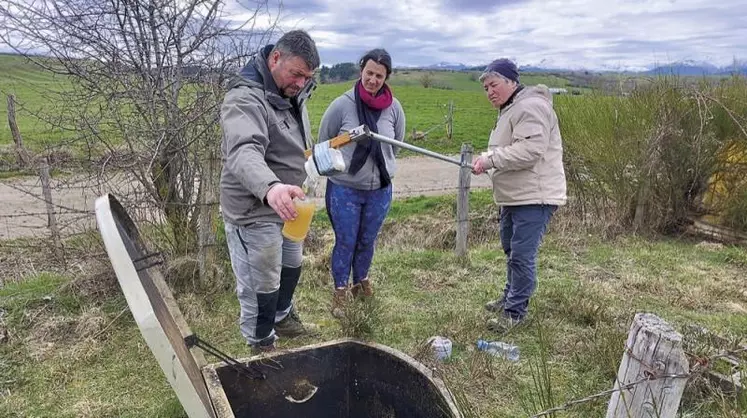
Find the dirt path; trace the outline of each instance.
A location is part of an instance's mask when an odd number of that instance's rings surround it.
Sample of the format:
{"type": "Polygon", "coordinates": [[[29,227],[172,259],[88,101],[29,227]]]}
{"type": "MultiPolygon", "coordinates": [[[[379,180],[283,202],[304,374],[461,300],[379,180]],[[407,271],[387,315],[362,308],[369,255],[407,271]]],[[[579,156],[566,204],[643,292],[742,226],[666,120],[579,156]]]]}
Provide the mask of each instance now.
{"type": "MultiPolygon", "coordinates": [[[[41,183],[38,178],[29,177],[0,182],[0,240],[22,238],[43,237],[48,236],[46,208],[42,195],[41,183]]],[[[95,199],[103,193],[110,192],[125,194],[133,190],[133,184],[125,181],[109,182],[117,186],[103,186],[98,181],[66,178],[53,180],[53,201],[56,207],[57,218],[63,235],[70,234],[95,227],[93,212],[95,199]]],[[[455,192],[457,185],[459,168],[452,164],[426,157],[409,157],[398,160],[398,171],[394,181],[395,198],[417,195],[435,195],[455,192]]],[[[472,187],[477,188],[491,187],[487,176],[472,176],[472,187]]],[[[319,189],[323,192],[325,183],[321,183],[319,189]]],[[[323,199],[319,198],[318,202],[323,205],[323,199]]]]}

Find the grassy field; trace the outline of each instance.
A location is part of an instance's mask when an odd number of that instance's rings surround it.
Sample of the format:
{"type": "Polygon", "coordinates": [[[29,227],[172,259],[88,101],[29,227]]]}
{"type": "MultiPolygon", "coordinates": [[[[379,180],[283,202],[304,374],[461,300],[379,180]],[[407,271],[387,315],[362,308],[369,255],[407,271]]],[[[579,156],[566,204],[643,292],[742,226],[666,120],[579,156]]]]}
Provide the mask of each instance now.
{"type": "MultiPolygon", "coordinates": [[[[612,388],[627,332],[635,312],[651,312],[661,316],[690,339],[692,327],[703,327],[734,342],[747,335],[747,296],[743,279],[747,271],[747,251],[741,248],[699,243],[695,241],[624,236],[604,240],[601,234],[579,228],[559,211],[540,252],[539,288],[532,305],[528,324],[501,336],[483,328],[488,315],[481,306],[495,297],[505,281],[505,258],[499,244],[495,211],[488,192],[475,192],[472,198],[472,229],[468,264],[454,257],[454,195],[434,198],[418,197],[396,202],[383,229],[371,273],[378,293],[363,322],[369,329],[360,336],[397,348],[434,367],[476,417],[525,417],[552,405],[538,402],[536,379],[547,376],[554,405],[612,388]],[[521,347],[521,360],[515,364],[475,351],[475,341],[480,338],[510,342],[521,347]],[[423,356],[422,342],[436,334],[454,340],[453,358],[438,364],[423,356]],[[537,375],[544,366],[548,373],[537,375]]],[[[88,265],[80,264],[81,273],[68,276],[49,273],[33,273],[27,280],[0,288],[0,326],[7,329],[9,340],[0,343],[0,417],[185,417],[183,410],[140,335],[112,276],[88,265]]],[[[331,295],[329,256],[333,238],[326,215],[319,212],[305,248],[304,269],[297,300],[301,316],[322,326],[319,340],[280,341],[280,347],[295,347],[345,336],[367,327],[334,320],[328,312],[331,295]]],[[[195,291],[188,284],[171,281],[186,320],[198,335],[237,358],[249,355],[236,326],[238,307],[229,272],[221,286],[195,291]]],[[[720,398],[698,378],[689,385],[682,404],[683,417],[741,417],[747,409],[747,396],[720,398]]],[[[606,406],[605,397],[556,415],[560,417],[603,416],[606,406]]],[[[31,264],[42,265],[46,254],[25,254],[31,264]]],[[[98,248],[88,240],[77,239],[69,247],[98,248]]],[[[713,352],[696,343],[687,348],[702,356],[713,352]]],[[[227,268],[225,252],[220,261],[227,268]]]]}
{"type": "MultiPolygon", "coordinates": [[[[406,115],[408,138],[414,129],[423,132],[431,130],[427,138],[414,142],[416,145],[437,151],[453,153],[458,152],[463,142],[469,142],[481,147],[486,147],[489,133],[495,124],[497,113],[490,105],[482,92],[474,91],[427,89],[420,86],[393,86],[394,95],[400,100],[406,115]],[[453,101],[455,108],[452,140],[447,139],[444,122],[449,101],[453,101]]],[[[318,88],[309,105],[309,110],[312,120],[312,130],[316,133],[323,113],[330,102],[340,94],[350,88],[350,82],[341,84],[323,85],[318,88]]]]}
{"type": "Polygon", "coordinates": [[[16,98],[17,122],[24,141],[24,145],[33,150],[38,150],[57,145],[70,135],[56,128],[49,118],[57,112],[60,105],[60,97],[57,93],[67,86],[65,77],[57,76],[35,65],[22,57],[15,55],[0,54],[0,93],[2,97],[2,104],[0,108],[0,147],[7,146],[13,143],[8,121],[7,110],[7,95],[13,94],[16,98]]]}
{"type": "MultiPolygon", "coordinates": [[[[481,84],[468,73],[441,71],[432,73],[436,86],[448,88],[423,88],[419,80],[423,73],[418,71],[400,71],[390,79],[395,95],[401,102],[406,113],[408,136],[414,130],[422,132],[430,131],[427,138],[419,141],[417,145],[441,152],[457,153],[463,142],[468,142],[479,148],[485,148],[490,129],[494,126],[497,114],[485,98],[481,84]],[[455,108],[452,140],[447,140],[444,123],[449,101],[453,101],[455,108]]],[[[0,54],[0,72],[4,75],[0,81],[0,93],[17,95],[17,121],[26,146],[36,151],[57,145],[74,136],[74,132],[65,132],[50,123],[58,113],[61,102],[60,96],[55,93],[66,87],[65,79],[51,74],[18,56],[0,54]]],[[[315,137],[323,113],[331,101],[351,87],[352,81],[343,83],[319,85],[308,106],[315,137]]],[[[521,77],[526,85],[543,84],[553,87],[568,86],[569,80],[558,76],[526,74],[521,77]]],[[[0,147],[9,147],[13,142],[8,124],[4,121],[0,126],[0,147]]],[[[0,118],[7,122],[7,109],[4,104],[0,109],[0,118]]],[[[567,96],[560,100],[573,100],[579,98],[567,96]]]]}
{"type": "MultiPolygon", "coordinates": [[[[423,77],[427,74],[432,79],[434,87],[442,89],[454,90],[473,91],[483,92],[483,86],[478,80],[479,72],[436,71],[410,70],[399,70],[390,77],[389,83],[394,86],[421,86],[423,77]]],[[[530,85],[543,84],[549,87],[567,87],[572,83],[569,79],[549,74],[530,74],[522,74],[520,78],[522,83],[526,85],[530,85]]]]}
{"type": "MultiPolygon", "coordinates": [[[[478,149],[485,148],[490,130],[494,126],[497,114],[486,99],[481,85],[476,79],[477,73],[441,71],[398,70],[390,80],[395,95],[403,105],[407,118],[407,129],[408,135],[414,131],[429,132],[427,138],[418,141],[418,145],[441,152],[458,153],[462,143],[471,143],[478,149]],[[449,101],[453,101],[455,107],[452,140],[447,139],[444,123],[449,101]],[[421,79],[425,73],[432,75],[434,87],[422,88],[421,79]]],[[[26,145],[33,150],[39,150],[58,145],[75,136],[75,132],[60,130],[54,123],[64,105],[64,99],[58,94],[69,86],[63,77],[57,77],[16,55],[0,54],[0,94],[16,94],[18,123],[26,145]]],[[[578,84],[591,85],[596,81],[601,85],[613,83],[614,76],[574,75],[536,74],[522,74],[522,82],[527,85],[545,84],[550,87],[565,87],[569,90],[578,90],[585,95],[559,95],[554,98],[559,115],[572,115],[575,107],[580,103],[594,106],[598,98],[588,98],[587,94],[595,92],[587,87],[572,87],[578,84]]],[[[319,85],[309,105],[309,110],[314,136],[324,112],[331,101],[352,86],[352,82],[319,85]]],[[[9,147],[13,142],[7,122],[0,124],[0,149],[9,147]]],[[[0,108],[0,119],[7,121],[7,109],[3,104],[0,108]]],[[[635,77],[624,77],[628,81],[635,81],[635,77]]],[[[561,127],[566,122],[561,119],[561,127]]]]}
{"type": "MultiPolygon", "coordinates": [[[[440,124],[440,128],[431,130],[429,137],[418,145],[446,152],[457,152],[464,141],[486,144],[489,131],[495,122],[496,114],[485,98],[479,82],[469,80],[466,73],[455,74],[444,72],[436,75],[437,80],[456,84],[457,90],[426,89],[415,83],[408,83],[405,75],[402,80],[397,76],[393,79],[395,95],[402,103],[407,115],[408,134],[413,130],[426,131],[440,124]],[[446,131],[443,125],[447,111],[446,107],[450,100],[455,102],[454,139],[446,140],[446,131]]],[[[17,56],[0,54],[0,71],[5,75],[0,81],[0,91],[3,95],[15,94],[17,102],[17,121],[26,146],[37,151],[60,143],[73,135],[54,128],[51,124],[44,121],[40,114],[55,114],[55,104],[60,99],[52,93],[64,87],[64,79],[60,79],[17,56]]],[[[351,87],[351,82],[335,84],[325,84],[318,87],[309,105],[312,127],[315,137],[322,116],[330,102],[351,87]]],[[[8,123],[3,121],[0,125],[0,147],[8,147],[13,143],[8,123]]],[[[4,104],[0,110],[0,119],[7,122],[7,108],[4,104]]]]}
{"type": "MultiPolygon", "coordinates": [[[[483,149],[487,147],[488,136],[496,121],[497,113],[487,101],[481,83],[468,72],[433,71],[427,73],[432,75],[436,87],[426,88],[422,87],[420,79],[426,72],[414,70],[401,70],[392,76],[389,82],[395,95],[402,104],[406,114],[408,138],[413,131],[428,132],[427,138],[417,140],[416,145],[444,153],[458,153],[462,143],[470,143],[477,149],[483,149]],[[448,105],[451,100],[454,104],[453,136],[448,140],[444,123],[448,112],[448,105]]],[[[352,82],[319,85],[309,105],[312,125],[312,131],[316,132],[323,113],[330,102],[352,86],[352,82]]],[[[526,85],[544,84],[551,87],[566,87],[571,81],[554,75],[528,74],[522,76],[522,82],[526,85]]],[[[555,96],[557,106],[573,107],[583,97],[569,95],[555,96]]]]}

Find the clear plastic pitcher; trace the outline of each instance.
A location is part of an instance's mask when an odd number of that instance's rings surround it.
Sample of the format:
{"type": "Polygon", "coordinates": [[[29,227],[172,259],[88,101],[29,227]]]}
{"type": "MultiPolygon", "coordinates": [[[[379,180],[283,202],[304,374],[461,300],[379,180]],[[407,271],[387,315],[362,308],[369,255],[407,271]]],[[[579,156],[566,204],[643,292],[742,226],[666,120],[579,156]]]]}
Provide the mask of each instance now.
{"type": "Polygon", "coordinates": [[[307,235],[316,209],[316,204],[309,199],[300,199],[296,198],[294,201],[294,205],[298,215],[295,220],[286,221],[282,230],[283,236],[294,241],[303,241],[307,235]]]}
{"type": "Polygon", "coordinates": [[[492,355],[505,358],[513,362],[519,361],[520,355],[520,350],[518,346],[499,341],[493,341],[477,340],[477,350],[484,351],[492,355]]]}

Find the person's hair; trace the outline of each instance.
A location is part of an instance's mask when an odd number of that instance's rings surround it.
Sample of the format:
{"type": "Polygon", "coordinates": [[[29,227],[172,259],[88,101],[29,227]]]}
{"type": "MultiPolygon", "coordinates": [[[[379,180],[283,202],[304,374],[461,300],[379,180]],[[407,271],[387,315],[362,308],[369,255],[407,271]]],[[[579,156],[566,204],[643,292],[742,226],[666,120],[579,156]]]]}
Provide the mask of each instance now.
{"type": "Polygon", "coordinates": [[[310,71],[312,71],[319,67],[320,63],[320,59],[316,45],[312,38],[304,30],[294,30],[286,33],[278,40],[272,51],[279,51],[281,56],[299,57],[304,60],[310,71]]]}
{"type": "Polygon", "coordinates": [[[360,59],[359,64],[360,69],[363,70],[368,60],[371,60],[378,64],[383,65],[386,69],[386,78],[388,79],[392,71],[392,62],[390,54],[384,49],[380,48],[376,48],[369,51],[360,59]]]}
{"type": "Polygon", "coordinates": [[[489,71],[481,74],[478,81],[482,82],[486,79],[492,77],[496,77],[501,79],[510,84],[512,84],[517,85],[518,83],[514,81],[495,71],[489,71]]]}

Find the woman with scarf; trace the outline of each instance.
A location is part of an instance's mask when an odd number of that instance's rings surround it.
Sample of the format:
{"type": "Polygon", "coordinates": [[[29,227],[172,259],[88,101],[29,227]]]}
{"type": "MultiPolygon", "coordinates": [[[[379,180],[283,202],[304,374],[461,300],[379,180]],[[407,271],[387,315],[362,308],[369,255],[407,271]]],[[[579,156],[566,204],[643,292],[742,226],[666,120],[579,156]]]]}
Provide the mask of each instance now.
{"type": "MultiPolygon", "coordinates": [[[[349,293],[356,297],[369,297],[373,295],[373,288],[368,273],[372,261],[376,238],[389,210],[392,197],[392,182],[396,169],[395,156],[398,148],[370,139],[340,148],[346,163],[346,171],[328,177],[326,193],[326,207],[335,235],[335,242],[331,259],[331,269],[335,287],[332,304],[332,315],[338,318],[342,316],[342,309],[349,293]],[[352,271],[352,288],[349,284],[352,271]]],[[[325,141],[363,124],[367,125],[370,130],[403,142],[405,135],[405,113],[386,82],[392,71],[391,56],[383,49],[372,49],[359,60],[360,76],[353,88],[334,100],[323,115],[318,135],[319,141],[325,141]]]]}

